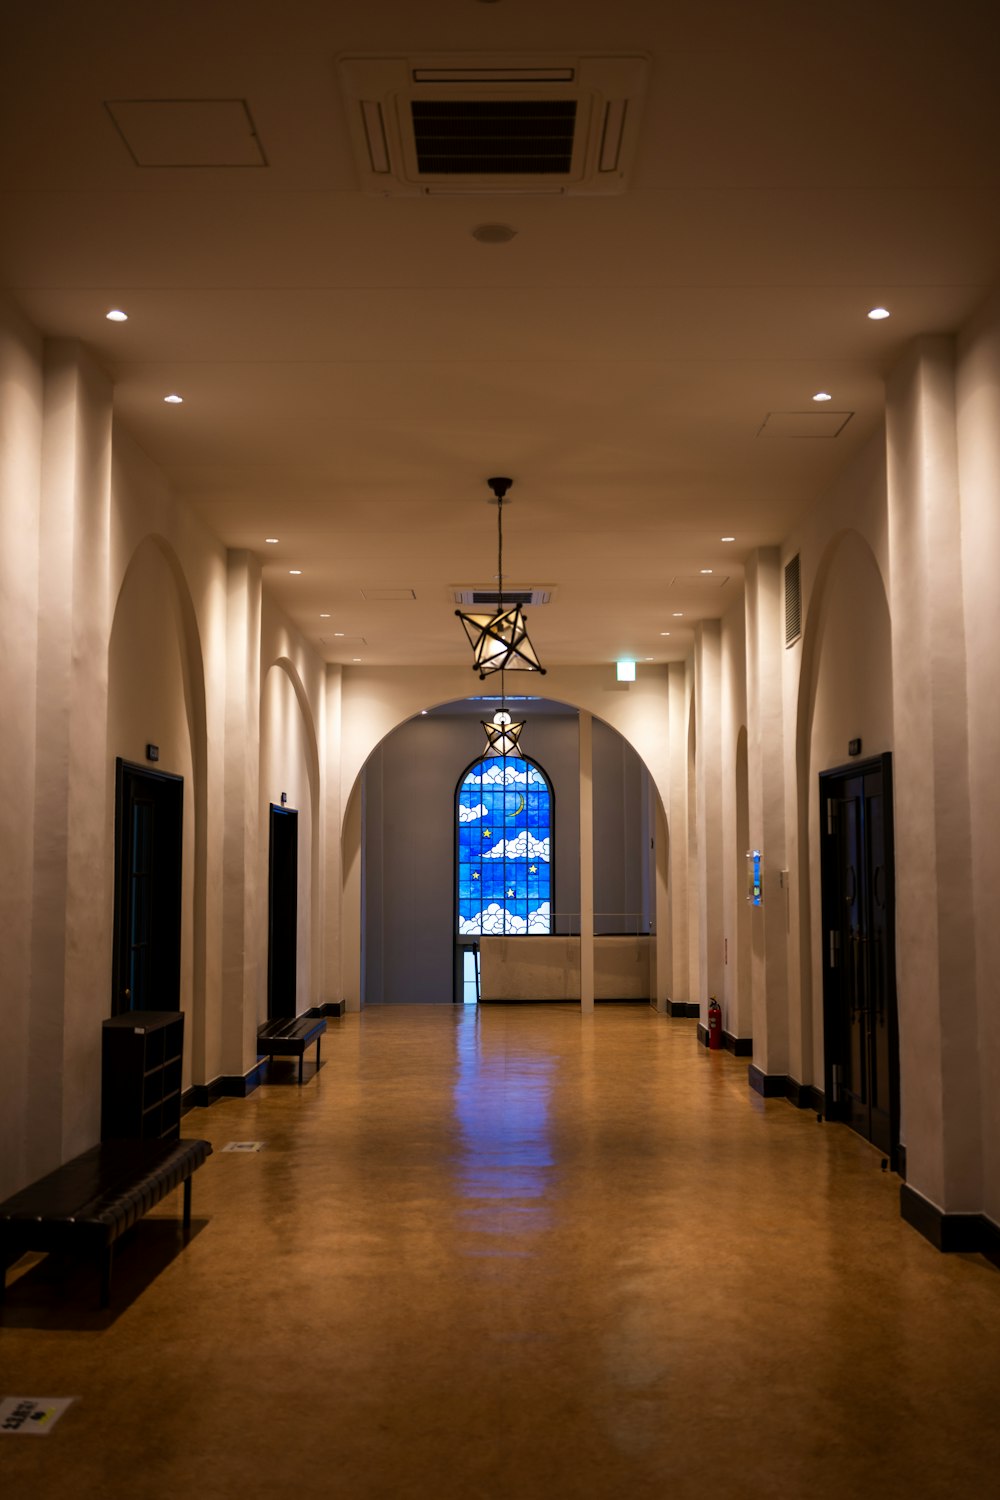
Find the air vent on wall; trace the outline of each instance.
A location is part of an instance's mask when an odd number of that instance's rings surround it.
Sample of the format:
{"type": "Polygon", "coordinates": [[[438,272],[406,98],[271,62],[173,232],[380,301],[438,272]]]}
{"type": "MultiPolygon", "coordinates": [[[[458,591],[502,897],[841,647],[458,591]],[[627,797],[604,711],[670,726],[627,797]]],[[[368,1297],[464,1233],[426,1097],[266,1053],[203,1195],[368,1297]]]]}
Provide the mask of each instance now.
{"type": "Polygon", "coordinates": [[[786,647],[792,644],[800,637],[801,629],[800,557],[797,553],[784,567],[785,619],[785,641],[786,647]]]}
{"type": "Polygon", "coordinates": [[[343,57],[340,69],[357,163],[364,190],[383,195],[510,192],[573,194],[606,194],[624,191],[634,151],[647,64],[642,56],[499,57],[455,55],[440,57],[343,57]]]}

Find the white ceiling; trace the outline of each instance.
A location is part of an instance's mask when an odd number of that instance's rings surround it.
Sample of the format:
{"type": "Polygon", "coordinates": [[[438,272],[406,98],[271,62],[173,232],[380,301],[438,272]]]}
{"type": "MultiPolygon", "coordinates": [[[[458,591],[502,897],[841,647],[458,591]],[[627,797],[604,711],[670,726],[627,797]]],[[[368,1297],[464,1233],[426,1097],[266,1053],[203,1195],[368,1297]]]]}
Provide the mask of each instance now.
{"type": "Polygon", "coordinates": [[[555,586],[555,601],[530,613],[531,636],[546,665],[683,656],[694,620],[719,615],[734,598],[749,549],[779,542],[880,423],[883,375],[914,334],[955,330],[995,282],[1000,265],[1000,6],[966,0],[943,5],[870,0],[823,8],[776,0],[495,0],[368,0],[368,4],[181,0],[164,6],[52,0],[5,10],[0,102],[0,278],[43,333],[84,339],[115,378],[119,418],[225,543],[259,553],[269,589],[329,660],[399,664],[416,638],[427,664],[463,663],[469,648],[453,612],[452,585],[489,584],[495,572],[495,511],[485,504],[487,475],[514,476],[504,527],[509,582],[555,586]],[[534,49],[647,54],[652,65],[631,186],[622,197],[501,196],[383,199],[359,192],[337,78],[338,55],[438,50],[529,53],[534,49]],[[247,100],[267,167],[168,169],[137,167],[103,104],[130,99],[247,100]],[[817,389],[852,417],[836,438],[786,439],[759,432],[768,412],[813,412],[817,389]],[[470,230],[496,220],[517,228],[509,244],[479,244],[470,230]],[[365,588],[413,589],[411,602],[365,601],[365,588]],[[878,302],[893,310],[882,324],[864,316],[878,302]],[[103,317],[116,304],[130,313],[119,327],[103,317]]]}

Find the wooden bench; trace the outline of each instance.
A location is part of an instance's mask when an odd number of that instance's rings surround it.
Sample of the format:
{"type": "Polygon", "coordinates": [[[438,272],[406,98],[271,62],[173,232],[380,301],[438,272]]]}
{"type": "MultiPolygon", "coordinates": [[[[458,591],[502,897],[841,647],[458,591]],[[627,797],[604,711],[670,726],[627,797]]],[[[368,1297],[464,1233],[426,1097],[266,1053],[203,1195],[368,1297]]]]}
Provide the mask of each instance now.
{"type": "Polygon", "coordinates": [[[27,1251],[79,1251],[99,1255],[101,1268],[101,1307],[109,1306],[114,1241],[158,1202],[183,1183],[184,1189],[183,1218],[184,1239],[189,1238],[191,1218],[191,1176],[213,1151],[209,1142],[201,1140],[172,1141],[124,1139],[101,1142],[0,1204],[0,1301],[3,1297],[6,1267],[27,1251]]]}
{"type": "Polygon", "coordinates": [[[316,1046],[316,1069],[320,1064],[320,1038],[327,1028],[325,1017],[301,1016],[294,1018],[284,1018],[268,1021],[259,1027],[257,1035],[258,1054],[270,1058],[277,1056],[297,1056],[299,1060],[298,1081],[302,1086],[304,1055],[306,1050],[315,1040],[316,1046]]]}

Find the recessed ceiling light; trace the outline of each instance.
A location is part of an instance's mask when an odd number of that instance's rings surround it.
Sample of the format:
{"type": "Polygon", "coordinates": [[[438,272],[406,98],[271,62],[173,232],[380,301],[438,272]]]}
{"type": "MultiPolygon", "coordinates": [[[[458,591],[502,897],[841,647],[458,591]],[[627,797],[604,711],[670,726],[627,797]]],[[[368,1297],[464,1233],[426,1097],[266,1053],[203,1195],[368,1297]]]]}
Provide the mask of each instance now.
{"type": "Polygon", "coordinates": [[[724,536],[719,539],[724,543],[728,543],[735,542],[735,536],[724,536]]]}
{"type": "Polygon", "coordinates": [[[345,634],[345,632],[338,631],[333,633],[335,637],[343,637],[345,634]]]}
{"type": "Polygon", "coordinates": [[[673,618],[683,618],[683,612],[673,612],[673,618]]]}
{"type": "Polygon", "coordinates": [[[165,403],[170,404],[182,404],[184,398],[175,392],[167,395],[163,398],[165,403]]]}
{"type": "Polygon", "coordinates": [[[669,637],[671,633],[670,631],[663,631],[659,633],[663,637],[669,637]]]}
{"type": "Polygon", "coordinates": [[[325,613],[321,612],[319,617],[323,619],[327,619],[331,617],[330,613],[325,613]]]}
{"type": "Polygon", "coordinates": [[[117,308],[113,308],[106,313],[106,319],[113,322],[120,323],[124,322],[128,320],[128,316],[126,312],[117,308]]]}
{"type": "Polygon", "coordinates": [[[643,659],[646,661],[652,661],[655,659],[651,656],[648,656],[643,659]]]}
{"type": "Polygon", "coordinates": [[[700,571],[702,575],[710,575],[713,573],[713,569],[709,568],[702,568],[700,571]]]}
{"type": "Polygon", "coordinates": [[[812,399],[818,402],[824,402],[832,399],[832,394],[822,391],[815,394],[812,399]]]}
{"type": "Polygon", "coordinates": [[[265,540],[266,544],[277,544],[279,541],[279,539],[275,537],[266,537],[265,540]]]}
{"type": "Polygon", "coordinates": [[[890,311],[883,306],[878,306],[869,310],[867,317],[872,320],[883,320],[890,317],[890,311]]]}
{"type": "Polygon", "coordinates": [[[352,661],[356,663],[360,663],[362,659],[358,658],[353,658],[352,661]]]}
{"type": "Polygon", "coordinates": [[[302,570],[296,569],[291,569],[288,573],[292,576],[301,576],[302,570]]]}
{"type": "Polygon", "coordinates": [[[426,716],[428,712],[427,710],[421,710],[421,714],[422,716],[426,716]]]}

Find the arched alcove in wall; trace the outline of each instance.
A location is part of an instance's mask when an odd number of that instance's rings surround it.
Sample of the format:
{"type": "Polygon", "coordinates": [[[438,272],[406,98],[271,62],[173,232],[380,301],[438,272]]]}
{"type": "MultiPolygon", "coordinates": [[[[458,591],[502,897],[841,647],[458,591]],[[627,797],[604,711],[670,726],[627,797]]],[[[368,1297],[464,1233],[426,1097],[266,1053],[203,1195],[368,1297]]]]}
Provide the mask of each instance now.
{"type": "MultiPolygon", "coordinates": [[[[263,677],[260,704],[260,730],[259,889],[262,894],[262,916],[267,913],[270,805],[281,806],[283,793],[287,810],[297,812],[297,835],[296,1014],[316,1003],[320,993],[320,913],[321,869],[318,741],[306,690],[293,663],[284,656],[271,663],[263,677]]],[[[258,973],[257,1020],[267,1017],[268,931],[266,919],[261,922],[258,973]]]]}
{"type": "Polygon", "coordinates": [[[186,1017],[184,1083],[204,1077],[205,1025],[205,946],[207,754],[204,663],[195,611],[181,564],[170,544],[158,535],[149,535],[137,547],[124,574],[115,608],[109,640],[108,677],[107,766],[109,806],[114,807],[115,758],[146,765],[146,746],[151,743],[159,747],[158,770],[181,776],[184,781],[180,1003],[186,1017]]]}
{"type": "Polygon", "coordinates": [[[735,760],[735,868],[734,873],[736,896],[735,953],[730,953],[726,972],[731,988],[727,996],[727,1013],[724,1017],[724,1027],[736,1037],[750,1039],[752,1032],[752,966],[751,959],[752,937],[751,910],[746,895],[746,858],[750,846],[748,740],[746,725],[741,725],[737,737],[735,760]]]}
{"type": "MultiPolygon", "coordinates": [[[[343,838],[343,883],[344,981],[350,1003],[364,995],[391,1003],[400,999],[451,1002],[454,935],[454,795],[458,776],[481,757],[486,737],[479,721],[493,712],[463,699],[414,715],[385,735],[369,756],[348,801],[343,838]],[[429,824],[414,816],[413,809],[438,809],[429,824]],[[350,950],[363,939],[366,957],[355,962],[350,950]],[[373,947],[371,932],[388,935],[373,947]],[[406,967],[402,978],[396,972],[404,954],[406,967]],[[355,973],[359,990],[349,992],[355,973]],[[395,852],[384,853],[386,838],[395,852]]],[[[601,931],[610,931],[615,920],[647,934],[655,924],[666,878],[666,817],[647,767],[616,728],[594,719],[594,770],[601,790],[595,792],[595,843],[609,854],[595,869],[595,911],[601,931]],[[630,855],[608,831],[617,824],[630,829],[630,855]]],[[[528,720],[522,747],[555,785],[554,857],[557,909],[579,919],[579,714],[575,705],[537,700],[516,707],[528,720]]]]}
{"type": "Polygon", "coordinates": [[[822,974],[819,773],[848,763],[848,741],[860,739],[862,760],[892,749],[892,696],[891,623],[884,581],[872,549],[859,533],[851,529],[833,538],[824,553],[810,600],[804,629],[796,731],[796,755],[799,868],[798,893],[800,956],[800,1035],[797,1046],[793,1017],[792,1047],[799,1055],[803,1081],[823,1086],[822,974]]]}
{"type": "MultiPolygon", "coordinates": [[[[700,890],[698,853],[697,782],[696,776],[697,758],[697,729],[695,695],[692,687],[688,703],[687,766],[686,794],[687,798],[687,836],[688,890],[697,894],[700,890]]],[[[697,895],[688,902],[688,993],[695,1001],[702,1003],[707,998],[700,993],[699,957],[700,953],[700,924],[701,902],[697,895]]]]}

